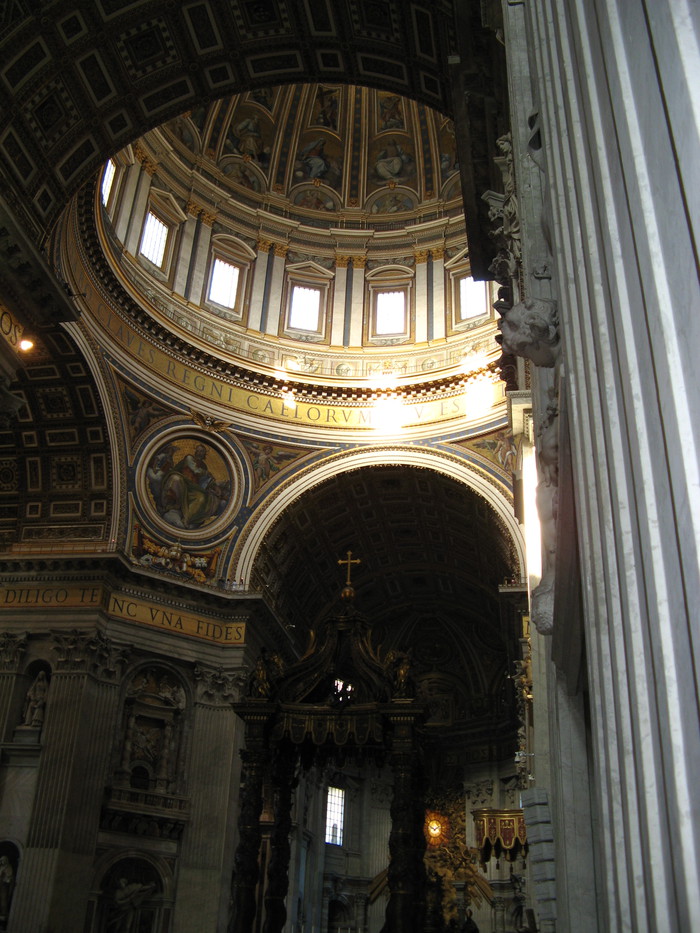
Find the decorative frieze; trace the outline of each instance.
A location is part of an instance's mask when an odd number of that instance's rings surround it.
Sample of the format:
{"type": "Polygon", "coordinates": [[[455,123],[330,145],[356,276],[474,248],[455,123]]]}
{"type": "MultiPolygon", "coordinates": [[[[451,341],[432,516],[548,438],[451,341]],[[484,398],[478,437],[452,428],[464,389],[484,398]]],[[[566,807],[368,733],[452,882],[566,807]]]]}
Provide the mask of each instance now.
{"type": "Polygon", "coordinates": [[[75,629],[67,632],[52,631],[52,649],[56,657],[55,671],[66,673],[89,673],[100,679],[116,681],[130,654],[130,649],[123,646],[117,646],[108,638],[99,632],[82,632],[75,629]]]}

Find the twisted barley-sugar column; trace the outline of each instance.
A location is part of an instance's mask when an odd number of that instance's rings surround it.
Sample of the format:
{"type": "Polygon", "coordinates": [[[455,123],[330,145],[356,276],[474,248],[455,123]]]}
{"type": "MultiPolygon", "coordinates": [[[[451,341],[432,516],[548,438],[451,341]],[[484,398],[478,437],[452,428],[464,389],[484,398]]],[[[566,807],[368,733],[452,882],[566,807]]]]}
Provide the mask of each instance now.
{"type": "Polygon", "coordinates": [[[234,860],[234,874],[232,888],[232,910],[228,933],[252,933],[256,910],[256,889],[259,879],[259,853],[261,838],[260,819],[263,803],[263,782],[269,760],[269,752],[264,743],[261,730],[256,730],[255,738],[251,737],[250,723],[247,723],[246,749],[240,750],[245,772],[245,783],[241,794],[240,811],[238,824],[239,841],[234,860]]]}
{"type": "Polygon", "coordinates": [[[290,843],[292,795],[296,755],[292,749],[278,749],[273,770],[274,800],[274,822],[270,839],[270,857],[268,865],[267,886],[265,897],[265,920],[262,933],[282,933],[287,916],[285,904],[289,881],[288,876],[291,848],[290,843]]]}

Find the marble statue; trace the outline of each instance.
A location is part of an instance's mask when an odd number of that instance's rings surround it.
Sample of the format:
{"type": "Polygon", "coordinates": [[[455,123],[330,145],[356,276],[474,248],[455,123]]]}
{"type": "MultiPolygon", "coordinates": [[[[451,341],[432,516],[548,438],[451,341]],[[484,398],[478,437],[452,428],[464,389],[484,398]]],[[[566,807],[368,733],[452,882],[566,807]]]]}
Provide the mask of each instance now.
{"type": "Polygon", "coordinates": [[[24,725],[39,729],[43,725],[46,701],[49,684],[45,671],[41,671],[37,676],[27,692],[25,702],[23,713],[23,719],[24,725]]]}
{"type": "Polygon", "coordinates": [[[129,882],[124,878],[120,878],[113,895],[115,909],[108,926],[109,933],[136,933],[134,923],[137,917],[137,907],[155,890],[155,883],[143,884],[136,882],[129,882]]]}
{"type": "Polygon", "coordinates": [[[537,366],[550,368],[556,366],[560,353],[559,323],[555,302],[536,298],[528,298],[519,302],[503,314],[498,324],[502,334],[502,347],[506,352],[529,359],[537,366]]]}

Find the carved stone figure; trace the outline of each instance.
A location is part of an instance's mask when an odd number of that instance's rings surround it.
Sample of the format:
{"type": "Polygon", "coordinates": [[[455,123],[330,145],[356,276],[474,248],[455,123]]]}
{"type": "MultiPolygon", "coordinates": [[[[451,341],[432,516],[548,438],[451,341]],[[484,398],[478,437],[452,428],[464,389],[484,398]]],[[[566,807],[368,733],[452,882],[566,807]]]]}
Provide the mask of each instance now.
{"type": "Polygon", "coordinates": [[[505,351],[529,359],[537,366],[550,368],[556,365],[560,354],[559,322],[555,302],[536,298],[527,298],[506,311],[499,322],[499,328],[502,334],[502,346],[505,351]]]}
{"type": "Polygon", "coordinates": [[[41,671],[37,676],[27,692],[25,700],[23,715],[24,726],[40,729],[43,723],[49,684],[45,671],[41,671]]]}
{"type": "Polygon", "coordinates": [[[126,878],[121,878],[113,894],[114,904],[114,912],[108,926],[109,933],[135,933],[134,923],[137,917],[138,906],[155,890],[155,884],[142,884],[138,882],[128,882],[126,878]]]}

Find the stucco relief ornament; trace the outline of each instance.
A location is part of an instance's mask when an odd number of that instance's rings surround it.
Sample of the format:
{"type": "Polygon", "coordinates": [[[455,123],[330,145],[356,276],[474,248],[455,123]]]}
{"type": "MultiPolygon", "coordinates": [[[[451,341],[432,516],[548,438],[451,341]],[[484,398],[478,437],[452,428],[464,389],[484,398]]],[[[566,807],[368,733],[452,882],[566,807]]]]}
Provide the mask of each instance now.
{"type": "Polygon", "coordinates": [[[510,134],[506,134],[497,140],[496,144],[502,154],[493,159],[501,171],[504,192],[486,191],[481,197],[489,205],[489,219],[499,225],[489,234],[498,246],[498,252],[489,269],[500,285],[509,285],[511,279],[516,276],[522,257],[520,214],[516,192],[512,140],[510,134]]]}
{"type": "Polygon", "coordinates": [[[559,323],[556,302],[538,298],[526,298],[504,312],[498,324],[502,336],[500,341],[504,351],[531,360],[537,367],[551,368],[557,365],[560,355],[559,323]]]}

